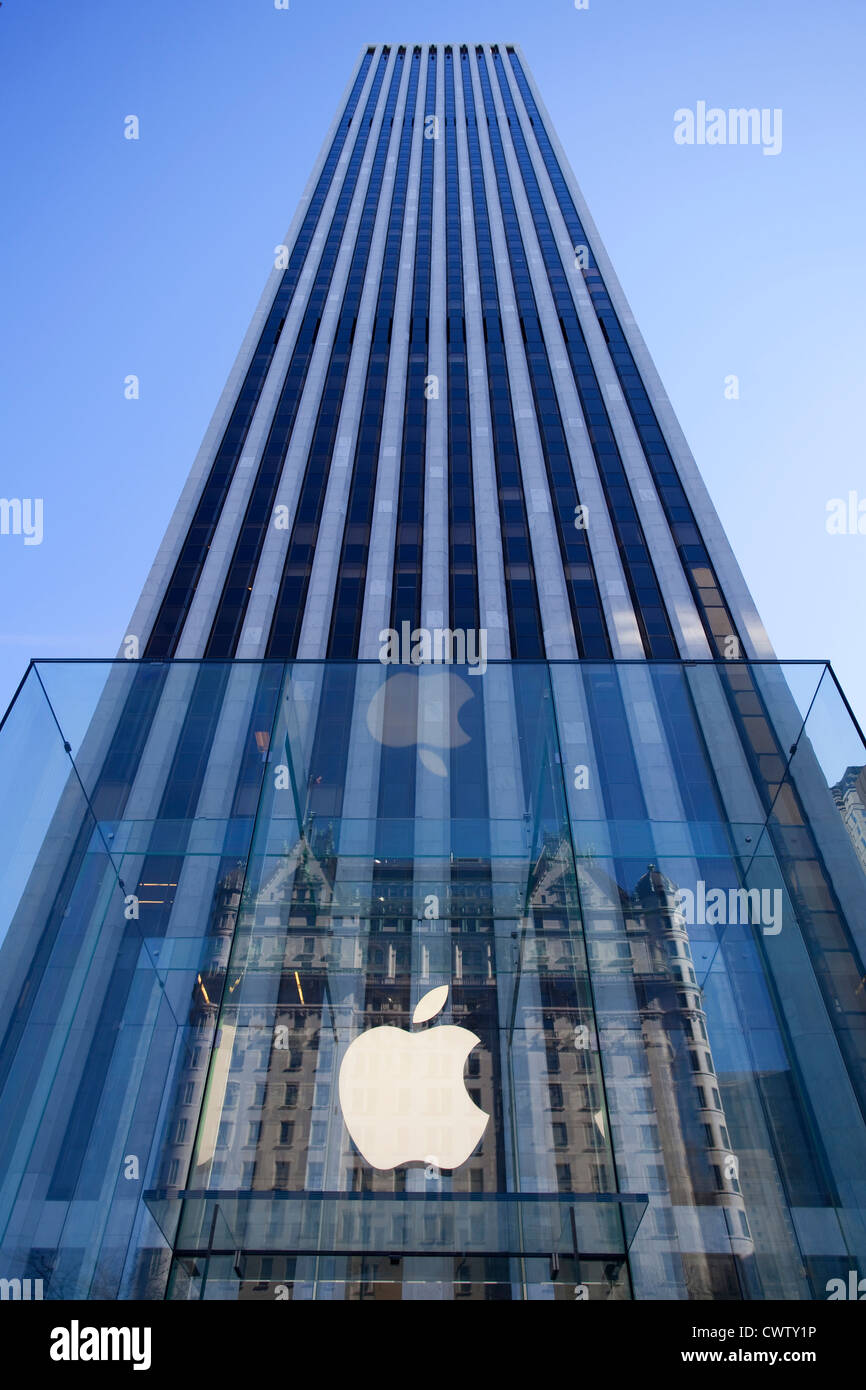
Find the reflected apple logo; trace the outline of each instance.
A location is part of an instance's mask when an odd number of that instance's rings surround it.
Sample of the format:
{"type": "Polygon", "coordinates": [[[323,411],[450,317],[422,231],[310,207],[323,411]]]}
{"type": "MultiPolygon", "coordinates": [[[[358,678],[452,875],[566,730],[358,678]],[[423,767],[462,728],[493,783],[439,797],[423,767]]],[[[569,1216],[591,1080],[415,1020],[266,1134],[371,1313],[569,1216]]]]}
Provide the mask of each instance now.
{"type": "MultiPolygon", "coordinates": [[[[479,1142],[490,1117],[472,1101],[462,1076],[466,1058],[480,1040],[473,1032],[458,1026],[442,1024],[415,1034],[393,1026],[378,1026],[354,1038],[343,1057],[338,1084],[340,1104],[348,1132],[365,1161],[374,1169],[389,1170],[415,1161],[451,1170],[465,1162],[479,1142]]],[[[425,1023],[443,1009],[450,988],[446,984],[424,994],[413,1014],[413,1024],[425,1023]]]]}
{"type": "Polygon", "coordinates": [[[368,705],[366,723],[371,736],[386,747],[408,747],[417,744],[419,759],[429,771],[443,778],[448,776],[448,763],[437,750],[459,747],[470,741],[469,736],[460,724],[459,713],[467,701],[474,697],[474,692],[464,679],[452,672],[440,669],[433,669],[414,675],[405,672],[392,675],[379,688],[368,705]]]}

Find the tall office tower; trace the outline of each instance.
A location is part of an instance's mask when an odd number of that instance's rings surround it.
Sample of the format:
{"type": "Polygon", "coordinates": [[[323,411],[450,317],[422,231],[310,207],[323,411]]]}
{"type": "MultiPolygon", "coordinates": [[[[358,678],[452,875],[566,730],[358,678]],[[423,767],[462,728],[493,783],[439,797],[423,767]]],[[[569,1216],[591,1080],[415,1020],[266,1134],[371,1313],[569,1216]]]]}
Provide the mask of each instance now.
{"type": "Polygon", "coordinates": [[[778,663],[520,50],[513,45],[373,45],[361,52],[116,660],[33,664],[0,731],[3,944],[0,953],[0,1276],[23,1297],[216,1299],[821,1299],[866,1263],[866,1024],[864,871],[830,790],[866,759],[859,731],[826,664],[778,663]]]}

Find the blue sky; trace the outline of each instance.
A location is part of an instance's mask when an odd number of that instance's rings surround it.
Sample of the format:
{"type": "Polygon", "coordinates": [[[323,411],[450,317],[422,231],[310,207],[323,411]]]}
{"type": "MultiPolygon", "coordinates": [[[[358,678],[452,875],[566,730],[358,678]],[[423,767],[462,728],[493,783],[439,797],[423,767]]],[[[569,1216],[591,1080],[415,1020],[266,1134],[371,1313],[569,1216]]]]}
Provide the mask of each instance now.
{"type": "Polygon", "coordinates": [[[0,368],[4,430],[0,496],[44,499],[44,539],[37,547],[0,535],[0,706],[4,708],[31,656],[107,656],[114,654],[361,43],[384,40],[517,41],[522,44],[780,657],[830,658],[862,723],[866,721],[866,648],[863,619],[866,535],[828,535],[826,503],[853,491],[866,500],[866,466],[860,427],[864,382],[862,58],[866,12],[859,0],[732,0],[715,7],[682,0],[593,0],[580,12],[571,0],[418,3],[293,0],[284,12],[267,0],[152,0],[147,4],[7,0],[0,10],[1,141],[5,160],[0,288],[5,306],[0,368]],[[754,147],[681,147],[673,141],[673,112],[704,100],[711,106],[782,108],[784,145],[776,158],[754,147]],[[127,114],[140,117],[141,140],[122,138],[127,114]],[[126,375],[140,377],[140,400],[124,399],[126,375]],[[739,377],[739,400],[725,399],[725,377],[739,377]]]}

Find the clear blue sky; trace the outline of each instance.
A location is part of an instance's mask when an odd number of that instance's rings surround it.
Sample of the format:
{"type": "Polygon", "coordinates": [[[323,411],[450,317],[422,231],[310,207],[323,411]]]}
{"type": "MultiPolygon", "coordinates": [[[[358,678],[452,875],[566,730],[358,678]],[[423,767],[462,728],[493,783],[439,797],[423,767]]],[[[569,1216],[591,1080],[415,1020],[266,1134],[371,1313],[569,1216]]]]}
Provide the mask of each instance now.
{"type": "Polygon", "coordinates": [[[862,420],[864,386],[864,130],[862,74],[866,12],[861,0],[739,0],[713,6],[689,0],[592,0],[584,12],[570,0],[441,0],[433,6],[394,0],[295,0],[282,12],[269,0],[157,0],[132,5],[112,0],[4,0],[0,14],[4,170],[1,496],[44,498],[44,541],[37,547],[0,535],[0,708],[5,706],[31,655],[112,655],[116,649],[361,43],[386,40],[521,41],[780,656],[831,658],[862,723],[866,718],[865,535],[831,536],[825,530],[827,499],[866,492],[862,420]],[[673,112],[697,103],[783,109],[783,149],[777,158],[750,147],[680,147],[673,140],[673,112]],[[141,378],[141,399],[125,401],[122,382],[132,372],[141,378]],[[140,117],[140,141],[122,138],[127,114],[140,117]],[[726,375],[740,377],[740,400],[724,399],[726,375]]]}

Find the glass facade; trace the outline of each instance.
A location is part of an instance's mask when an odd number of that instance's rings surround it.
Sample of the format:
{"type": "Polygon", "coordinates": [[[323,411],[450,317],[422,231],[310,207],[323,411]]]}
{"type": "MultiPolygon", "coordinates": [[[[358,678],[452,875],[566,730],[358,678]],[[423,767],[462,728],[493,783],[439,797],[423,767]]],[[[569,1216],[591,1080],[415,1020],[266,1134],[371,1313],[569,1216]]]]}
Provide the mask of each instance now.
{"type": "Polygon", "coordinates": [[[170,551],[158,605],[135,634],[144,656],[370,657],[376,654],[363,610],[382,607],[380,627],[422,622],[426,584],[435,586],[441,619],[462,627],[486,626],[491,597],[474,560],[484,541],[480,489],[493,488],[482,511],[497,513],[506,657],[753,656],[723,590],[678,470],[518,53],[512,47],[416,45],[365,49],[310,191],[302,221],[252,346],[194,508],[183,517],[183,544],[170,551]],[[687,596],[660,580],[653,542],[658,508],[687,596]],[[340,554],[316,602],[310,588],[320,536],[340,554]],[[445,477],[444,542],[426,535],[439,467],[445,477]],[[371,605],[370,547],[383,545],[387,602],[371,605]],[[346,481],[334,476],[333,460],[343,439],[353,453],[346,481]],[[472,400],[472,375],[484,376],[490,399],[482,412],[472,400]],[[562,579],[556,601],[538,577],[552,566],[562,579]],[[491,451],[489,480],[472,459],[482,440],[491,451]],[[587,313],[604,344],[592,343],[587,313]],[[381,467],[397,451],[399,470],[381,467]],[[437,455],[440,420],[445,458],[437,455]]]}
{"type": "Polygon", "coordinates": [[[46,662],[32,666],[0,733],[4,858],[2,880],[2,1260],[9,1277],[42,1278],[47,1298],[811,1299],[863,1255],[864,1078],[854,1059],[862,1022],[864,866],[837,804],[835,785],[866,753],[829,668],[803,663],[492,662],[486,667],[329,662],[46,662]],[[393,1076],[383,1101],[372,1071],[340,1078],[351,1044],[374,1031],[428,1041],[424,1126],[413,1112],[412,1077],[393,1076]],[[763,809],[752,772],[757,723],[789,751],[769,813],[763,809]],[[468,1094],[482,1134],[457,1153],[453,1100],[468,1094]],[[419,1001],[444,986],[444,1006],[428,1021],[412,1022],[419,1001]],[[444,1039],[454,1028],[467,1034],[458,1067],[448,1067],[444,1039]],[[787,806],[808,808],[810,837],[792,830],[787,806]],[[373,1131],[386,1157],[365,1158],[373,1131]]]}

